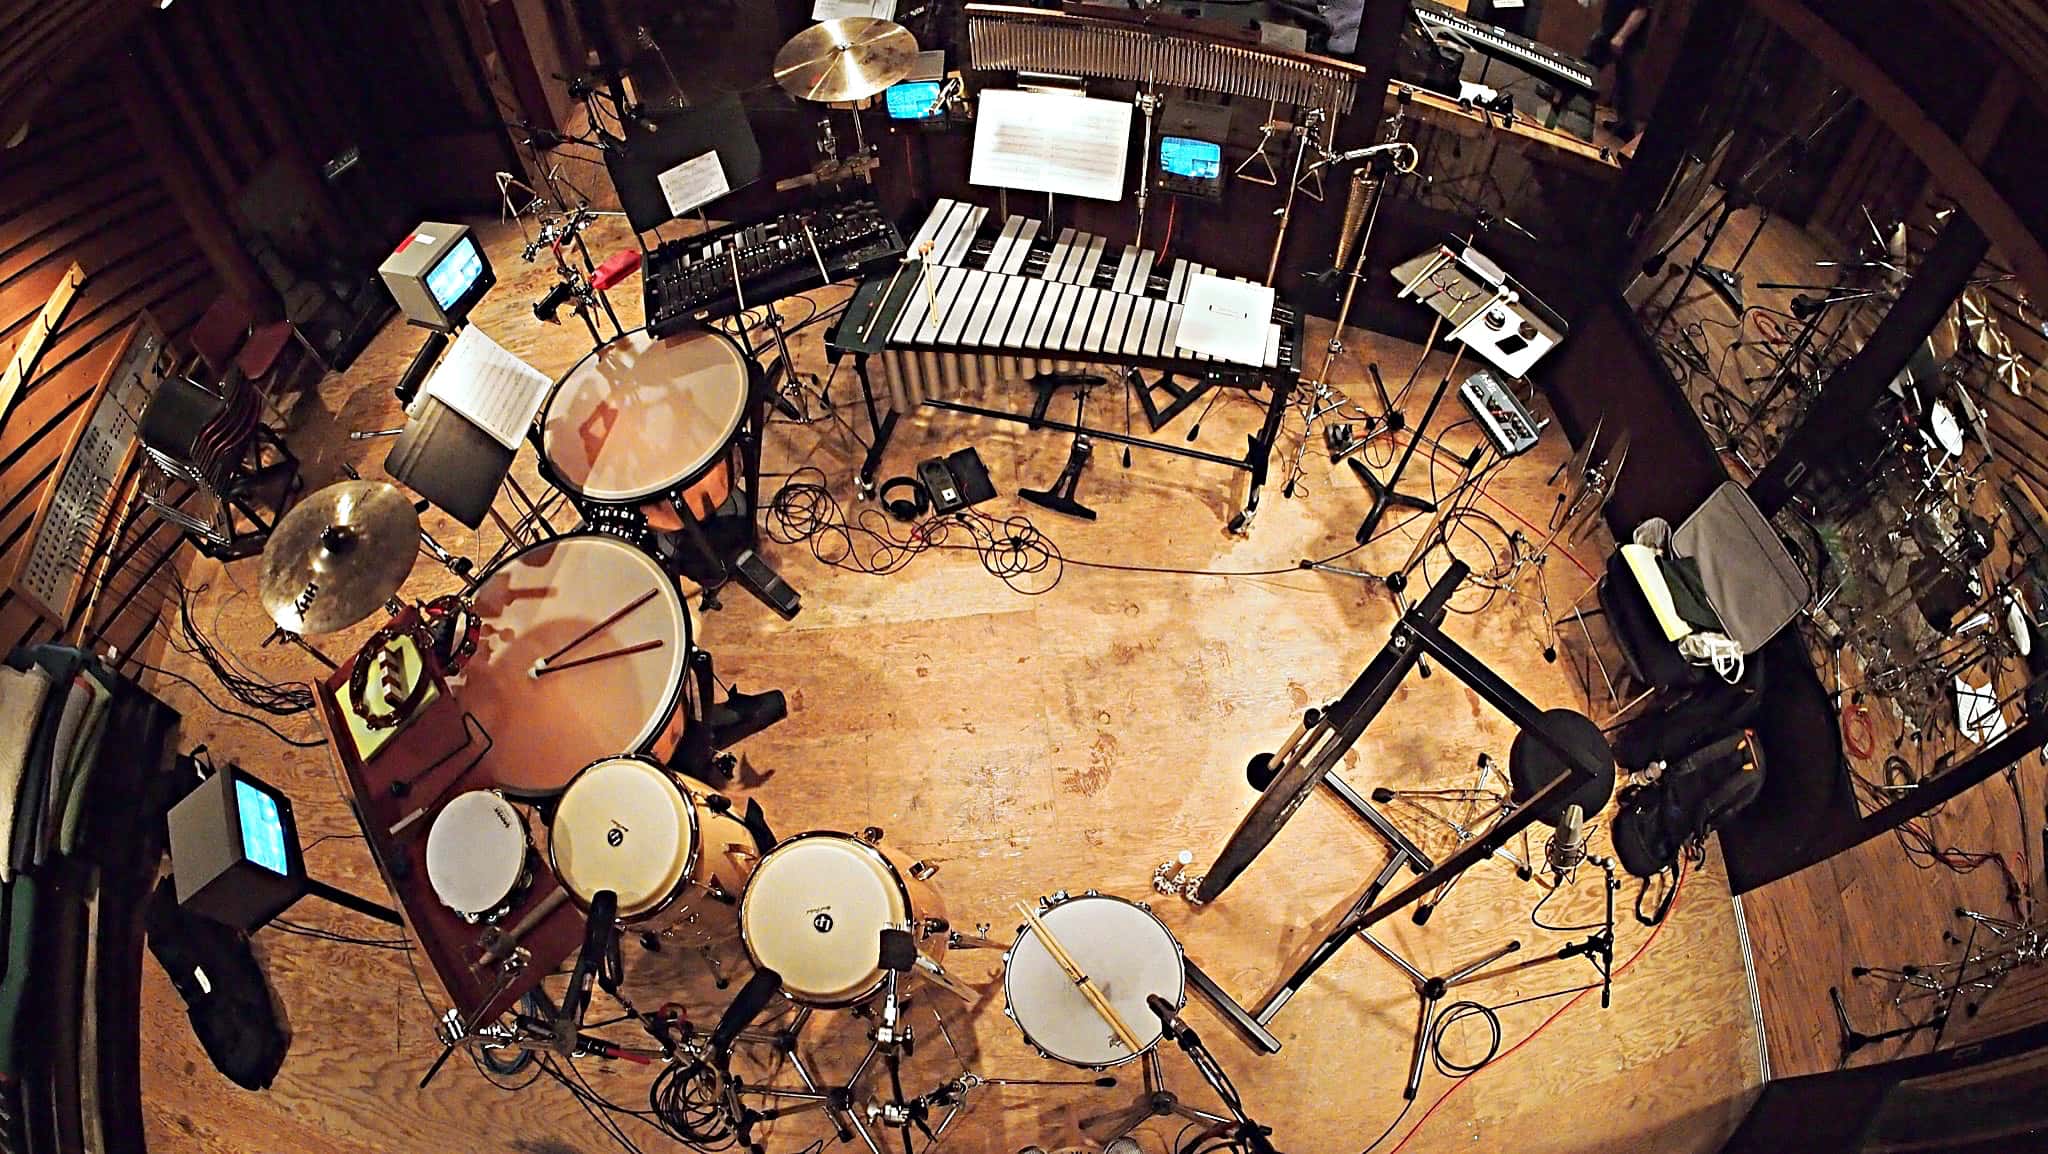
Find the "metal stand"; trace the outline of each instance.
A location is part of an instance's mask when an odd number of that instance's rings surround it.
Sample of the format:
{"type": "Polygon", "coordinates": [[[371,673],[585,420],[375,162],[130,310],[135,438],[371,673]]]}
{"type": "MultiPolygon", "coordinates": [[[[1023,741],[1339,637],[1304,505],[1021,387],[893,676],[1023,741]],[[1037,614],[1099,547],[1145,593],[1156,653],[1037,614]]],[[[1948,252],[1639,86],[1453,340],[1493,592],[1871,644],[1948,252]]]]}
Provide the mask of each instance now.
{"type": "Polygon", "coordinates": [[[304,895],[320,899],[342,908],[391,925],[403,927],[405,923],[401,915],[389,907],[307,877],[304,895]]]}
{"type": "Polygon", "coordinates": [[[1142,1060],[1144,1095],[1137,1104],[1125,1110],[1084,1118],[1080,1124],[1083,1131],[1101,1135],[1105,1144],[1121,1138],[1153,1118],[1176,1117],[1187,1121],[1229,1126],[1234,1122],[1231,1118],[1196,1109],[1185,1104],[1165,1085],[1161,1061],[1156,1048],[1147,1051],[1142,1060]]]}
{"type": "MultiPolygon", "coordinates": [[[[1507,788],[1489,788],[1498,767],[1492,758],[1482,752],[1477,761],[1478,779],[1471,789],[1413,790],[1374,789],[1371,799],[1379,804],[1401,801],[1450,829],[1459,845],[1464,845],[1513,815],[1518,807],[1507,788]],[[1425,806],[1423,802],[1444,802],[1464,806],[1460,816],[1452,817],[1425,806]]],[[[1450,877],[1435,893],[1416,905],[1412,918],[1415,924],[1424,926],[1463,874],[1450,877]]],[[[1522,852],[1519,857],[1503,848],[1490,855],[1511,863],[1518,878],[1527,882],[1534,876],[1525,828],[1522,835],[1522,852]]]]}
{"type": "Polygon", "coordinates": [[[1359,936],[1378,953],[1405,973],[1413,983],[1419,1002],[1418,1024],[1408,1077],[1403,1092],[1404,1099],[1412,1101],[1417,1097],[1427,1056],[1433,1044],[1437,1008],[1450,989],[1476,978],[1489,966],[1520,949],[1520,941],[1513,941],[1446,975],[1438,977],[1426,976],[1415,966],[1368,933],[1360,932],[1359,936]]]}

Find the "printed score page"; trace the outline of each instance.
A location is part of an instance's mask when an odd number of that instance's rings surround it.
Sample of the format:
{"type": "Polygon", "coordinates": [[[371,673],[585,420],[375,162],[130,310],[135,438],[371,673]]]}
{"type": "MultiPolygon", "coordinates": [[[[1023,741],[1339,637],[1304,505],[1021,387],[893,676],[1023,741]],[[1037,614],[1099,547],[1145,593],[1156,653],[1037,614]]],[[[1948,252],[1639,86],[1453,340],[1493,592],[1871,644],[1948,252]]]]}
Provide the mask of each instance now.
{"type": "Polygon", "coordinates": [[[986,89],[980,94],[969,178],[976,185],[1116,201],[1123,199],[1133,108],[1129,103],[1058,94],[986,89]]]}

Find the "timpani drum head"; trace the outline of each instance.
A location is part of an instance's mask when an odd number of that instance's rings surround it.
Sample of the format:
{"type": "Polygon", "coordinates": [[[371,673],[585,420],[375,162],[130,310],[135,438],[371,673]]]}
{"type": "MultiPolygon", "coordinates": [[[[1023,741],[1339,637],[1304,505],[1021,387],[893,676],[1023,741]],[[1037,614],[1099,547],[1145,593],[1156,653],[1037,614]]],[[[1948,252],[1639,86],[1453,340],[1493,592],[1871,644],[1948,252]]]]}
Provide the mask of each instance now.
{"type": "Polygon", "coordinates": [[[580,773],[563,793],[550,828],[550,859],[564,886],[585,906],[598,891],[610,889],[618,896],[618,921],[628,921],[648,915],[666,903],[682,887],[694,864],[697,852],[695,814],[680,787],[660,767],[638,758],[612,758],[595,763],[580,773]]]}
{"type": "Polygon", "coordinates": [[[755,964],[780,973],[785,993],[798,1002],[821,1005],[847,1004],[871,994],[880,984],[880,932],[887,928],[907,928],[911,915],[907,893],[893,866],[868,844],[847,835],[812,832],[787,840],[760,860],[741,898],[740,917],[742,939],[755,964]]]}
{"type": "Polygon", "coordinates": [[[494,790],[475,790],[458,795],[433,819],[424,854],[429,883],[442,903],[459,914],[477,918],[500,908],[519,884],[526,869],[529,846],[527,828],[518,810],[494,790]]]}
{"type": "MultiPolygon", "coordinates": [[[[1064,901],[1043,913],[1040,918],[1083,973],[1088,975],[1148,1051],[1162,1037],[1162,1025],[1146,999],[1155,993],[1178,1009],[1185,1002],[1185,974],[1182,951],[1170,931],[1147,910],[1119,897],[1087,894],[1064,901]]],[[[1028,925],[1006,956],[1004,982],[1007,1010],[1031,1043],[1051,1058],[1074,1065],[1095,1068],[1120,1064],[1140,1056],[1126,1049],[1028,925]]]]}
{"type": "Polygon", "coordinates": [[[558,382],[541,415],[541,453],[558,484],[576,494],[599,502],[631,503],[662,495],[698,477],[722,460],[744,417],[750,382],[747,360],[733,342],[712,330],[694,329],[663,340],[642,329],[628,332],[585,357],[558,382]]]}
{"type": "Polygon", "coordinates": [[[499,787],[516,795],[535,797],[557,794],[581,768],[604,758],[642,751],[667,731],[676,714],[686,675],[687,608],[673,580],[653,559],[624,541],[603,534],[578,534],[528,546],[485,573],[470,598],[478,623],[476,651],[448,681],[460,706],[477,719],[489,744],[481,770],[499,787]],[[644,602],[581,641],[578,637],[644,597],[644,602]],[[651,640],[662,644],[639,652],[604,656],[651,640]],[[554,671],[536,674],[542,660],[561,652],[554,671]],[[570,666],[586,656],[601,659],[570,666]]]}

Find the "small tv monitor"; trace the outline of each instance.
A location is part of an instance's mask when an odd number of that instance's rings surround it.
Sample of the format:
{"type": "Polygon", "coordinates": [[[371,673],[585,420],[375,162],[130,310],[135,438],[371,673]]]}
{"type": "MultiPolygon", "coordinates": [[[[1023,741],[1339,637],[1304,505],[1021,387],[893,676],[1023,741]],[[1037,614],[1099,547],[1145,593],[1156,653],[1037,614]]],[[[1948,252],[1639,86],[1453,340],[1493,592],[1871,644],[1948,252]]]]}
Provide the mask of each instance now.
{"type": "Polygon", "coordinates": [[[453,330],[495,283],[494,273],[479,241],[467,226],[425,221],[408,233],[378,269],[395,301],[411,323],[444,331],[453,330]]]}
{"type": "Polygon", "coordinates": [[[1222,152],[1219,143],[1176,136],[1163,136],[1160,147],[1160,165],[1163,175],[1196,181],[1219,181],[1221,177],[1222,152]]]}
{"type": "Polygon", "coordinates": [[[290,872],[283,824],[278,799],[244,777],[238,777],[234,782],[243,854],[246,860],[279,875],[288,876],[290,872]]]}
{"type": "Polygon", "coordinates": [[[896,120],[913,120],[928,119],[941,115],[944,110],[939,99],[943,82],[935,80],[921,80],[895,84],[885,90],[885,103],[888,116],[896,120]]]}

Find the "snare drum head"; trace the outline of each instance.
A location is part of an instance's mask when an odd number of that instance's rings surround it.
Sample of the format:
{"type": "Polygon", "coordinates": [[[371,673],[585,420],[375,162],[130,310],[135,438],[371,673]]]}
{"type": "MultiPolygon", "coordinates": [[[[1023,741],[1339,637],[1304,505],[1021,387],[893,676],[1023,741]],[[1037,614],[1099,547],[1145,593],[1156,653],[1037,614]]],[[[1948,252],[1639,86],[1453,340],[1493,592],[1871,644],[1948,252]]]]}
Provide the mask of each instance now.
{"type": "Polygon", "coordinates": [[[685,674],[685,604],[672,579],[649,556],[610,535],[584,534],[559,538],[524,549],[487,572],[471,598],[478,621],[477,652],[448,681],[461,708],[475,716],[490,747],[481,769],[497,786],[520,796],[543,796],[559,792],[581,768],[603,758],[644,750],[669,728],[679,703],[685,674]],[[649,641],[662,642],[658,647],[535,676],[536,664],[566,647],[557,665],[649,641]],[[645,596],[646,601],[582,641],[577,637],[645,596]]]}
{"type": "Polygon", "coordinates": [[[696,856],[694,813],[681,789],[661,767],[637,758],[613,758],[594,763],[580,773],[563,793],[550,828],[550,859],[564,886],[584,905],[599,891],[609,889],[618,895],[618,920],[628,921],[654,911],[673,897],[689,875],[696,856]]]}
{"type": "Polygon", "coordinates": [[[441,902],[459,913],[479,916],[495,909],[510,895],[525,871],[528,848],[527,828],[518,810],[493,790],[476,790],[456,796],[435,818],[428,834],[425,857],[428,880],[441,902]]]}
{"type": "Polygon", "coordinates": [[[711,330],[691,330],[664,341],[641,329],[628,333],[585,357],[559,381],[542,412],[542,455],[558,482],[573,492],[597,501],[623,503],[654,497],[700,475],[719,460],[739,428],[745,410],[750,377],[744,356],[730,340],[711,330]]]}
{"type": "Polygon", "coordinates": [[[826,1005],[854,1001],[873,991],[880,979],[879,959],[880,933],[885,928],[906,928],[911,915],[903,884],[886,858],[861,840],[841,834],[811,833],[787,840],[760,860],[742,895],[740,913],[742,939],[756,964],[781,974],[785,993],[797,1001],[826,1005]]]}
{"type": "MultiPolygon", "coordinates": [[[[1104,895],[1090,895],[1067,900],[1040,915],[1050,932],[1102,992],[1147,1050],[1162,1036],[1161,1024],[1146,999],[1156,993],[1177,1008],[1184,1003],[1185,975],[1181,950],[1170,932],[1151,913],[1123,899],[1104,895]]],[[[1006,956],[1004,983],[1007,1008],[1029,1041],[1056,1060],[1087,1067],[1113,1066],[1138,1056],[1124,1048],[1084,995],[1027,926],[1006,956]]]]}

